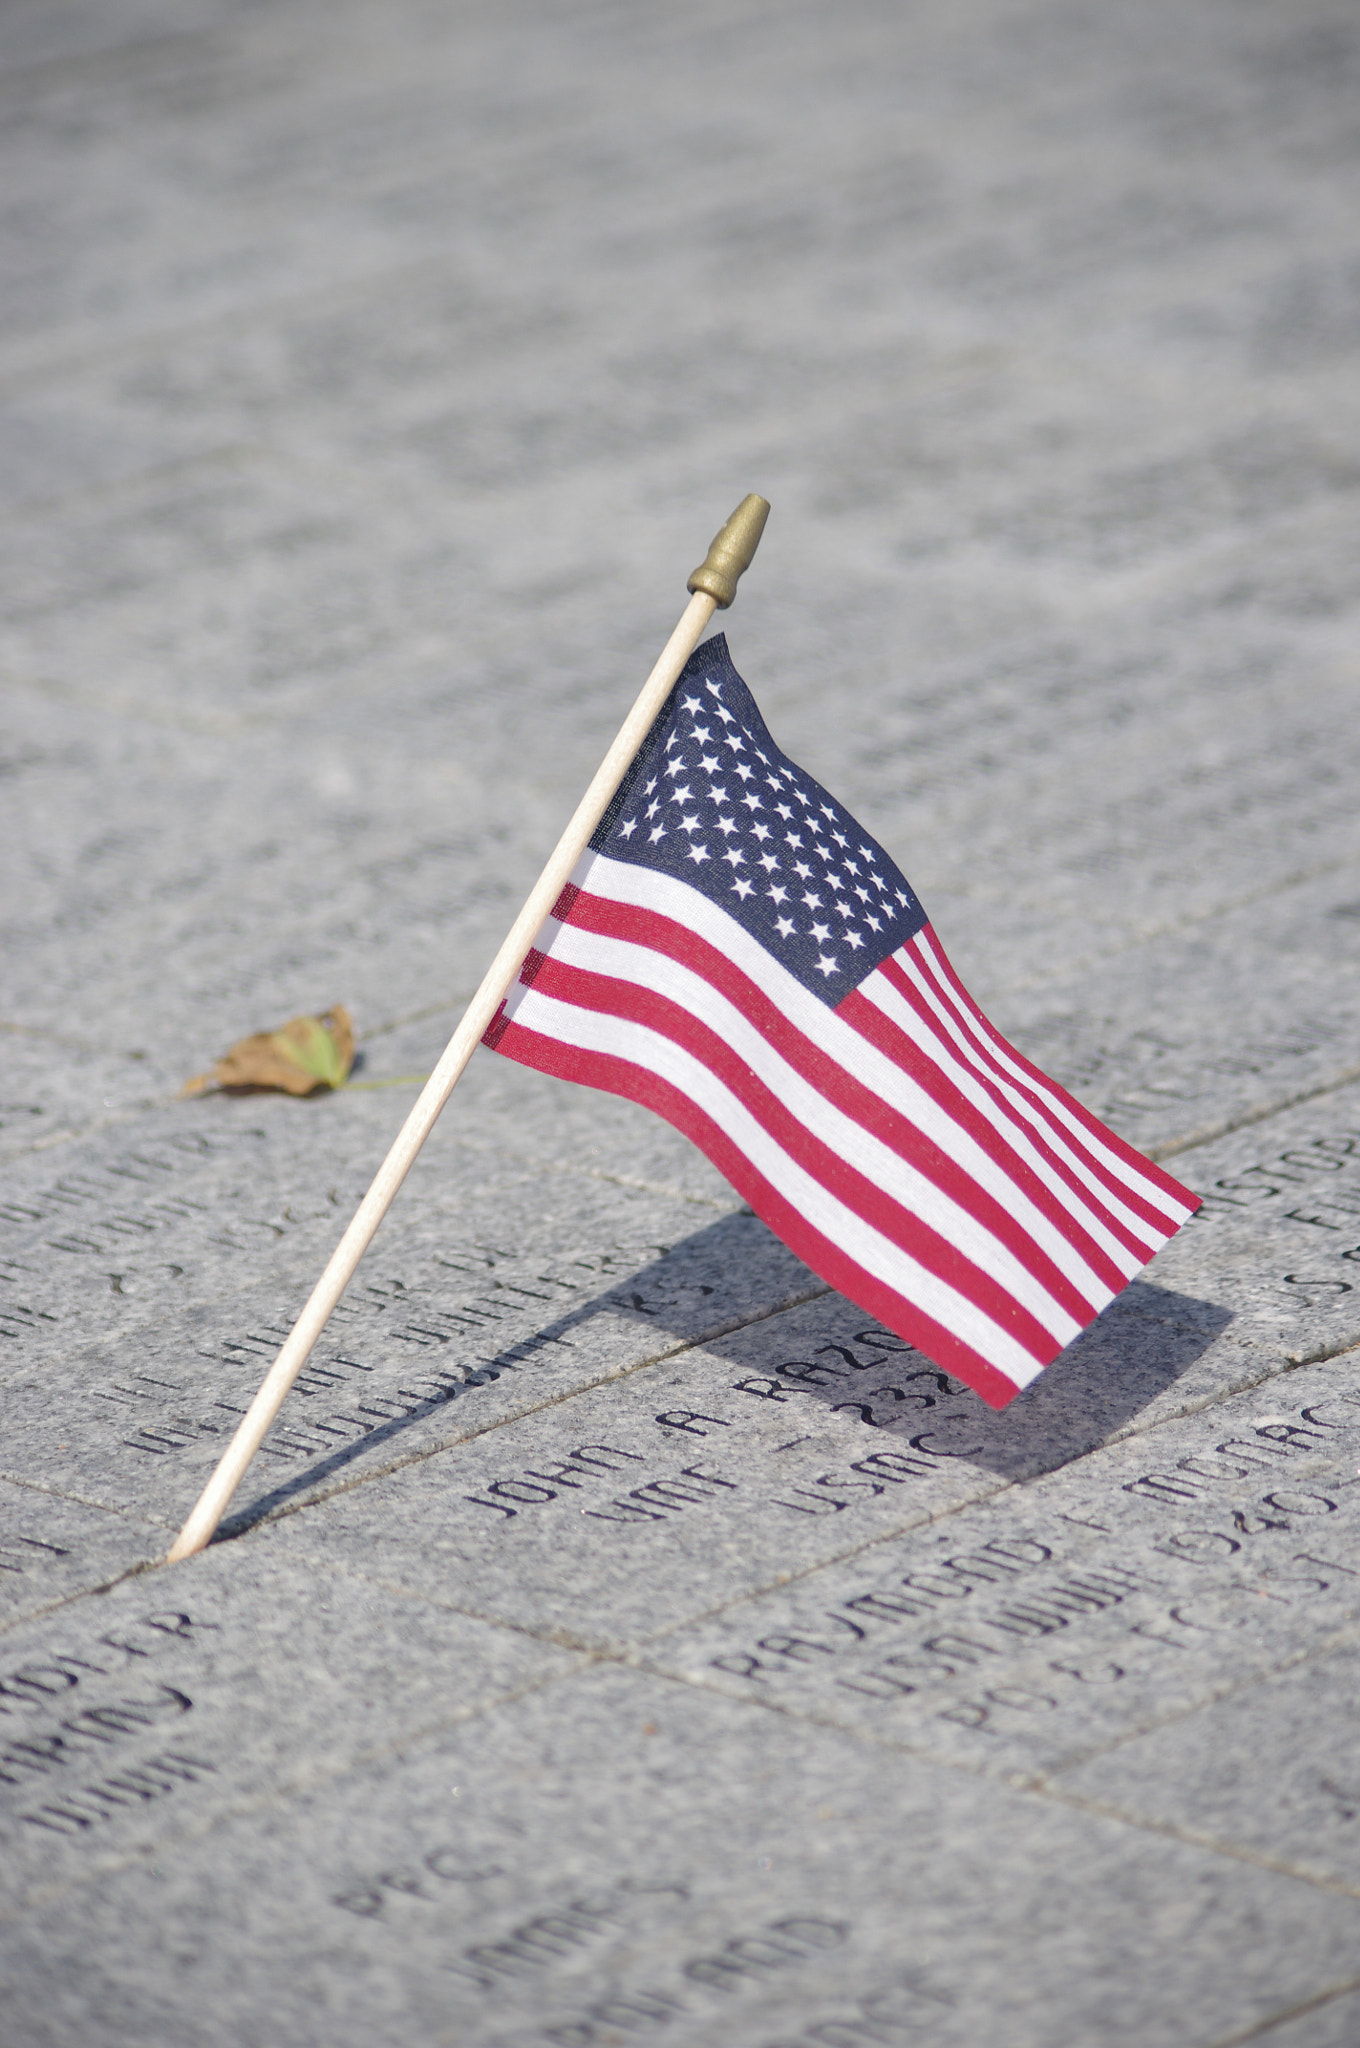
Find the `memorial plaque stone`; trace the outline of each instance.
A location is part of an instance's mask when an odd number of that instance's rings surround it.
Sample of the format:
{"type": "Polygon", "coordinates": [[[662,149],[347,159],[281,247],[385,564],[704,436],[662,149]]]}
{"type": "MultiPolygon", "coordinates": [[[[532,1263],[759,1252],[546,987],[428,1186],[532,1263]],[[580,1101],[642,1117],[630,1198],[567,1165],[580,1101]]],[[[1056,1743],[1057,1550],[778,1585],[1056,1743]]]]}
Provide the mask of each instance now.
{"type": "Polygon", "coordinates": [[[32,1896],[149,1852],[161,1839],[208,1830],[216,1818],[284,1788],[312,1784],[434,1728],[446,1727],[567,1667],[568,1657],[547,1645],[345,1579],[321,1580],[289,1569],[262,1544],[246,1577],[221,1554],[177,1584],[158,1574],[135,1575],[104,1595],[13,1626],[4,1635],[0,1687],[0,1822],[5,1910],[11,1913],[32,1896]]]}
{"type": "Polygon", "coordinates": [[[1339,0],[1101,10],[1022,0],[954,7],[542,6],[15,0],[0,31],[0,1058],[0,2032],[6,2048],[373,2048],[979,2048],[1341,2048],[1360,2036],[1358,1782],[1348,1763],[1360,1627],[1360,844],[1354,440],[1356,26],[1339,0]],[[704,536],[748,488],[774,501],[772,528],[730,623],[733,651],[779,738],[899,859],[968,986],[1020,1048],[1205,1197],[1198,1217],[1036,1384],[998,1415],[809,1274],[660,1119],[478,1053],[206,1555],[159,1564],[646,672],[704,536]],[[340,1001],[358,1026],[354,1086],[310,1101],[176,1094],[238,1036],[340,1001]]]}
{"type": "Polygon", "coordinates": [[[131,2040],[138,2025],[193,2043],[225,2041],[265,2005],[279,2029],[359,2042],[377,2028],[523,2048],[595,2048],[617,2036],[813,2047],[880,2035],[967,2048],[1002,2008],[1034,2039],[1056,2031],[1116,2042],[1230,2037],[1349,1965],[1356,1901],[1168,1837],[857,1742],[833,1728],[800,1728],[794,1749],[784,1720],[637,1673],[604,1670],[562,1680],[497,1707],[493,1746],[480,1720],[352,1776],[329,1779],[197,1838],[161,1839],[154,1855],[38,1901],[0,1940],[31,1959],[15,2016],[32,2030],[67,2007],[72,1967],[98,1989],[109,2041],[131,2040]],[[984,1812],[1016,1860],[980,1853],[978,1822],[984,1812]],[[230,1909],[221,1912],[222,1872],[232,1873],[230,1909]]]}
{"type": "Polygon", "coordinates": [[[11,1621],[58,1606],[75,1594],[101,1589],[153,1554],[161,1534],[153,1523],[111,1513],[46,1489],[0,1481],[0,1628],[11,1621]]]}

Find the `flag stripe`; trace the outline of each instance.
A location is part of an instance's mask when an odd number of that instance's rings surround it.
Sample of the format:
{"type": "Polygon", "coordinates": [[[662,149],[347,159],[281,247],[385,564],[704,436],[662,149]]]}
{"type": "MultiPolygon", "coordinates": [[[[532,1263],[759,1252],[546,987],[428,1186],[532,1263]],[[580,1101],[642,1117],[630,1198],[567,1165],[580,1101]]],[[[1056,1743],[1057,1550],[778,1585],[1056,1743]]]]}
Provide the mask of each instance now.
{"type": "Polygon", "coordinates": [[[639,1029],[629,1048],[637,1057],[591,1045],[587,1018],[541,997],[516,989],[499,1024],[496,1047],[525,1064],[628,1097],[660,1113],[700,1147],[764,1221],[819,1274],[897,1334],[981,1392],[993,1406],[1002,1406],[1041,1369],[1008,1335],[921,1272],[915,1283],[907,1259],[900,1260],[911,1295],[874,1268],[872,1232],[839,1229],[833,1207],[812,1187],[799,1191],[796,1171],[785,1186],[768,1176],[765,1161],[737,1139],[720,1087],[698,1072],[698,1098],[684,1085],[686,1057],[662,1040],[655,1052],[639,1029]]]}
{"type": "Polygon", "coordinates": [[[1023,1128],[999,1122],[995,1105],[983,1085],[933,1019],[923,1002],[916,1008],[909,983],[904,994],[887,979],[881,966],[844,1000],[837,1011],[885,1056],[915,1077],[957,1126],[970,1131],[980,1146],[990,1141],[991,1155],[1010,1181],[1017,1203],[1027,1198],[1048,1221],[1052,1230],[1099,1282],[1085,1284],[1097,1309],[1126,1283],[1126,1249],[1109,1231],[1102,1216],[1074,1210],[1072,1192],[1054,1173],[1045,1177],[1046,1161],[1023,1128]]]}
{"type": "Polygon", "coordinates": [[[696,1059],[724,1085],[777,1146],[861,1219],[1013,1333],[1041,1364],[1079,1332],[1082,1322],[1057,1306],[1008,1249],[984,1234],[961,1206],[935,1198],[933,1219],[921,1207],[934,1191],[887,1147],[817,1095],[796,1070],[764,1044],[757,1028],[698,977],[646,949],[570,930],[561,934],[551,957],[535,961],[531,985],[541,994],[659,1032],[696,1059]],[[695,1012],[706,993],[709,1017],[695,1012]]]}
{"type": "MultiPolygon", "coordinates": [[[[931,1120],[938,1138],[869,1085],[879,1073],[853,1074],[824,1044],[840,1035],[839,1012],[810,1001],[797,1021],[778,1007],[741,967],[702,937],[669,917],[603,898],[590,889],[573,891],[569,924],[543,932],[552,958],[635,981],[671,995],[733,1047],[775,1093],[798,1099],[800,1116],[829,1144],[872,1148],[873,1172],[909,1207],[943,1230],[985,1231],[995,1247],[987,1261],[1022,1287],[1030,1276],[1080,1329],[1109,1297],[1118,1279],[1084,1272],[1080,1287],[1052,1257],[1049,1244],[1069,1253],[1063,1264],[1077,1267],[1054,1219],[1032,1214],[1043,1242],[1023,1226],[1031,1206],[984,1150],[936,1111],[931,1120]],[[970,1175],[947,1148],[975,1152],[978,1175],[970,1175]],[[820,1101],[830,1105],[835,1122],[829,1122],[820,1101]]],[[[901,1078],[899,1068],[879,1056],[882,1078],[890,1084],[901,1078]]],[[[1038,1292],[1030,1300],[1037,1313],[1048,1313],[1038,1292]]],[[[917,1088],[918,1099],[929,1110],[933,1099],[917,1088]]]]}
{"type": "MultiPolygon", "coordinates": [[[[733,966],[769,996],[772,1039],[784,1051],[795,1033],[819,1046],[841,1071],[855,1076],[955,1159],[968,1178],[995,1196],[1016,1219],[1018,1227],[1056,1263],[1080,1295],[1098,1309],[1127,1278],[1127,1248],[1096,1220],[1088,1227],[1107,1256],[1086,1260],[1071,1228],[1072,1188],[1048,1167],[1042,1153],[1023,1136],[1018,1139],[1038,1175],[1050,1188],[1050,1200],[1038,1204],[989,1145],[938,1104],[919,1078],[883,1052],[837,1010],[818,1002],[733,920],[701,894],[666,875],[592,855],[577,864],[570,903],[561,905],[570,924],[603,918],[593,901],[632,906],[646,915],[635,929],[644,930],[652,918],[667,918],[675,929],[670,937],[647,942],[671,945],[674,957],[704,974],[713,960],[733,966]]],[[[994,1129],[995,1109],[982,1083],[938,1026],[937,1042],[972,1090],[994,1129]]],[[[535,942],[544,951],[554,944],[558,923],[549,920],[535,942]]],[[[860,987],[867,991],[876,977],[871,975],[860,987]]]]}
{"type": "Polygon", "coordinates": [[[1013,1142],[1031,1159],[1052,1189],[1065,1214],[1084,1224],[1114,1264],[1119,1287],[1151,1256],[1124,1216],[1115,1212],[1057,1150],[1050,1133],[1010,1099],[988,1066],[973,1056],[971,1046],[920,979],[908,948],[902,948],[863,985],[866,994],[915,1036],[925,1027],[937,1029],[957,1060],[966,1085],[982,1097],[995,1128],[1010,1132],[1013,1142]]]}
{"type": "MultiPolygon", "coordinates": [[[[843,1245],[859,1267],[954,1328],[983,1356],[992,1356],[1017,1386],[1039,1368],[1016,1337],[902,1247],[858,1215],[781,1148],[718,1076],[690,1051],[647,1026],[582,1010],[520,985],[506,1004],[507,1019],[564,1039],[585,1051],[612,1054],[657,1073],[703,1109],[776,1191],[796,1205],[823,1234],[843,1245]]],[[[1055,1343],[1049,1345],[1049,1358],[1061,1347],[1055,1343]]]]}
{"type": "Polygon", "coordinates": [[[1185,1189],[1169,1173],[1104,1124],[1078,1100],[1003,1037],[968,992],[929,925],[919,935],[928,945],[939,972],[1000,1061],[1032,1084],[1071,1123],[1078,1125],[1100,1154],[1112,1163],[1121,1190],[1128,1185],[1123,1177],[1132,1171],[1140,1184],[1157,1190],[1159,1230],[1169,1221],[1178,1226],[1195,1208],[1185,1189]]]}
{"type": "MultiPolygon", "coordinates": [[[[922,948],[914,963],[921,987],[929,1000],[969,1046],[978,1065],[992,1073],[1006,1098],[1022,1115],[1028,1113],[1035,1133],[1042,1133],[1086,1186],[1122,1214],[1136,1245],[1157,1243],[1170,1220],[1119,1172],[1112,1171],[1100,1148],[1088,1145],[1081,1127],[1063,1116],[1055,1099],[1055,1084],[1046,1080],[1039,1090],[1031,1087],[1017,1065],[995,1049],[987,1033],[979,1029],[971,1010],[959,997],[957,978],[940,965],[943,955],[938,946],[933,953],[922,948]]],[[[1151,1175],[1139,1175],[1151,1187],[1151,1175]]]]}
{"type": "MultiPolygon", "coordinates": [[[[1084,1134],[1062,1117],[1052,1082],[1045,1082],[1042,1091],[1031,1088],[1015,1066],[991,1048],[952,989],[956,984],[951,969],[947,983],[937,964],[944,956],[937,945],[932,954],[917,952],[914,961],[931,998],[940,1004],[981,1060],[997,1075],[1008,1099],[1025,1103],[1048,1130],[1051,1142],[1062,1147],[1086,1185],[1100,1191],[1116,1212],[1122,1207],[1135,1242],[1152,1247],[1161,1242],[1167,1229],[1176,1227],[1183,1218],[1165,1213],[1084,1142],[1084,1134]]],[[[1149,1186],[1153,1177],[1148,1173],[1139,1179],[1149,1186]]]]}

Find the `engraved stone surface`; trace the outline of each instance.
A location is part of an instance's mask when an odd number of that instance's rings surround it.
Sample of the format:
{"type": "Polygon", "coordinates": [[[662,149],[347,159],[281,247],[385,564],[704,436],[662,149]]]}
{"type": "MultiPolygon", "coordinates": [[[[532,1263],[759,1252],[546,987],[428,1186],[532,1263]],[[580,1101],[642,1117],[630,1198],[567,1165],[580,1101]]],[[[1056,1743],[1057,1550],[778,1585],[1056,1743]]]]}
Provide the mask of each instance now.
{"type": "Polygon", "coordinates": [[[1343,0],[1206,0],[1075,11],[1060,0],[582,5],[386,0],[13,0],[0,24],[0,2022],[6,2048],[372,2048],[902,2048],[1347,2047],[1360,2035],[1360,1778],[1351,1765],[1360,1603],[1360,724],[1356,719],[1360,215],[1352,202],[1360,32],[1343,0]],[[1201,1213],[1041,1379],[998,1415],[806,1271],[673,1130],[641,1111],[478,1053],[206,1555],[160,1563],[663,640],[711,532],[749,489],[775,510],[726,631],[773,733],[900,862],[965,980],[1021,1048],[1204,1197],[1201,1213]],[[356,1018],[355,1084],[329,1097],[177,1097],[236,1037],[339,1002],[356,1018]]]}
{"type": "Polygon", "coordinates": [[[350,1777],[325,1779],[201,1837],[164,1831],[152,1859],[91,1875],[78,1893],[36,1902],[0,1936],[0,1955],[28,1959],[15,2017],[35,2031],[80,2016],[73,1974],[100,2003],[104,2041],[131,2041],[136,2025],[189,2044],[229,2041],[262,2011],[288,2037],[405,2038],[584,2048],[628,2038],[811,2044],[899,2039],[972,2048],[1000,2007],[1032,2039],[1061,2012],[1067,2038],[1123,2042],[1229,2037],[1349,1969],[1355,1902],[1202,1847],[993,1782],[982,1800],[970,1775],[859,1743],[834,1729],[798,1728],[795,1747],[783,1719],[638,1673],[585,1673],[500,1706],[492,1746],[475,1722],[350,1777]],[[219,1870],[236,1876],[224,1901],[219,1870]]]}

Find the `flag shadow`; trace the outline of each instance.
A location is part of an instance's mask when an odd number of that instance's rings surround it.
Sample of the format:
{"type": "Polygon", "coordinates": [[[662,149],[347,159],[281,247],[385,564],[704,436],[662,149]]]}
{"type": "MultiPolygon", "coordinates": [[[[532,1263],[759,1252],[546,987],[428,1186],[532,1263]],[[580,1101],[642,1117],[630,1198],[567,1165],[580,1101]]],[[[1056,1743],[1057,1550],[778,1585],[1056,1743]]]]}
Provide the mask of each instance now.
{"type": "MultiPolygon", "coordinates": [[[[808,1399],[839,1413],[857,1413],[862,1422],[906,1445],[916,1441],[933,1455],[955,1458],[1016,1482],[1054,1470],[1108,1442],[1195,1365],[1234,1319],[1230,1309],[1141,1280],[1133,1282],[1050,1366],[1003,1410],[993,1410],[961,1382],[888,1333],[874,1331],[867,1317],[834,1294],[827,1300],[855,1318],[854,1335],[847,1324],[838,1342],[799,1346],[804,1356],[768,1367],[769,1398],[808,1399]]],[[[718,1341],[705,1349],[740,1360],[742,1347],[718,1341]]]]}
{"type": "MultiPolygon", "coordinates": [[[[456,1418],[476,1427],[476,1392],[507,1374],[531,1371],[536,1356],[570,1345],[574,1336],[602,1314],[654,1331],[658,1357],[688,1344],[708,1347],[830,1290],[747,1209],[723,1216],[639,1268],[623,1272],[578,1306],[473,1363],[458,1357],[451,1338],[434,1357],[454,1369],[439,1375],[448,1385],[437,1397],[410,1400],[404,1411],[375,1424],[290,1476],[222,1521],[215,1540],[228,1540],[339,1478],[357,1464],[377,1457],[376,1477],[401,1459],[383,1459],[380,1454],[418,1425],[456,1405],[456,1418]]],[[[600,1375],[587,1373],[582,1388],[598,1383],[600,1375]]],[[[411,1369],[411,1379],[433,1377],[411,1369]]]]}
{"type": "Polygon", "coordinates": [[[415,1427],[457,1402],[457,1419],[475,1423],[476,1391],[510,1372],[523,1372],[603,1314],[655,1332],[657,1355],[692,1344],[705,1354],[693,1363],[695,1404],[728,1400],[734,1391],[788,1403],[791,1413],[808,1402],[849,1413],[903,1443],[927,1433],[937,1451],[1018,1481],[1058,1467],[1106,1442],[1193,1365],[1233,1318],[1223,1307],[1137,1280],[1027,1389],[1000,1413],[893,1335],[875,1330],[871,1317],[828,1288],[749,1211],[726,1215],[489,1358],[484,1356],[440,1398],[419,1401],[340,1446],[238,1510],[218,1532],[226,1540],[370,1461],[376,1477],[402,1458],[384,1457],[415,1427]],[[816,1321],[813,1329],[801,1318],[781,1360],[765,1326],[802,1305],[816,1321]]]}

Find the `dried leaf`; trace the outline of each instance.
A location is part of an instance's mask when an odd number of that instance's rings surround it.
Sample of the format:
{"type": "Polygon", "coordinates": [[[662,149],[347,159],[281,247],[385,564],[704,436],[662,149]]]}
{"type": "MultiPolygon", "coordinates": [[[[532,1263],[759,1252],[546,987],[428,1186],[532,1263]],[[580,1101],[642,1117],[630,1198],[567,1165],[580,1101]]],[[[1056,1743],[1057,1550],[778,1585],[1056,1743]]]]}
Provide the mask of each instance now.
{"type": "Polygon", "coordinates": [[[321,1088],[336,1088],[343,1084],[353,1064],[354,1044],[351,1019],[344,1007],[337,1004],[323,1014],[297,1016],[275,1031],[258,1033],[240,1040],[216,1061],[211,1071],[187,1081],[180,1093],[184,1097],[201,1094],[214,1084],[224,1089],[276,1089],[301,1097],[321,1088]]]}

